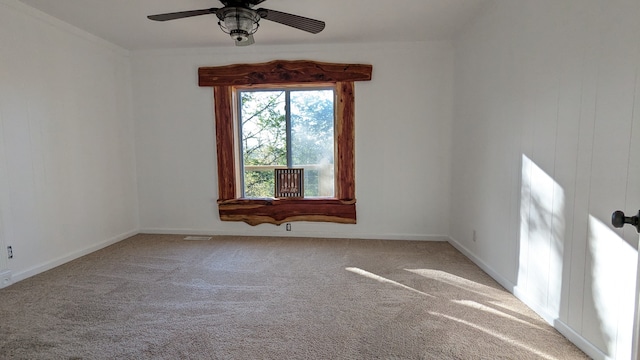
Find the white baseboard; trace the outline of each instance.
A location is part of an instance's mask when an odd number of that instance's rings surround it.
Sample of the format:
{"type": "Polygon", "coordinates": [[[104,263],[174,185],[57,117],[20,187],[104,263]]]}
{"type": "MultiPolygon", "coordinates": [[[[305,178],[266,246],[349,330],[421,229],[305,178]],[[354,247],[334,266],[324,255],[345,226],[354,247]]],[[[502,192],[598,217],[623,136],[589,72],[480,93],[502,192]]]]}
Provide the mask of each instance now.
{"type": "Polygon", "coordinates": [[[613,358],[609,357],[579,334],[559,319],[553,323],[554,328],[594,360],[613,360],[613,358]]]}
{"type": "Polygon", "coordinates": [[[510,281],[503,277],[468,249],[457,241],[449,237],[448,242],[467,257],[490,276],[503,287],[535,312],[548,323],[590,357],[596,360],[607,360],[611,359],[599,349],[558,318],[549,313],[547,309],[537,304],[529,298],[527,294],[510,281]]]}
{"type": "Polygon", "coordinates": [[[73,252],[69,254],[32,267],[26,270],[15,273],[12,277],[13,282],[17,282],[51,269],[78,258],[128,238],[139,233],[139,231],[136,230],[124,233],[108,239],[83,249],[73,252]]]}
{"type": "Polygon", "coordinates": [[[367,239],[376,240],[397,240],[420,241],[435,241],[444,242],[449,241],[449,237],[445,235],[424,235],[402,234],[377,234],[355,233],[333,233],[318,231],[302,231],[298,230],[287,232],[282,226],[282,231],[266,231],[259,233],[252,231],[240,231],[210,230],[175,228],[146,228],[140,229],[139,233],[157,234],[193,235],[206,236],[256,236],[279,237],[300,237],[323,238],[367,239]]]}
{"type": "Polygon", "coordinates": [[[449,243],[473,262],[489,275],[502,286],[511,293],[517,296],[514,292],[515,286],[512,282],[508,280],[494,270],[482,260],[461,244],[455,240],[449,237],[448,240],[449,243]]]}

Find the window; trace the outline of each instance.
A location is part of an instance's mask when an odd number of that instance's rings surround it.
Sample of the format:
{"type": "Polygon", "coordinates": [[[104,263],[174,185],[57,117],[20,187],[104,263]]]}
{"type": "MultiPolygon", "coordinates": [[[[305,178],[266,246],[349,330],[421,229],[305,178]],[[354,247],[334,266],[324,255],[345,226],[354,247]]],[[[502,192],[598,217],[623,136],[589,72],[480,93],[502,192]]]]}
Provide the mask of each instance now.
{"type": "Polygon", "coordinates": [[[205,67],[198,69],[199,85],[213,87],[214,97],[218,176],[218,208],[221,221],[243,221],[251,225],[266,223],[278,224],[294,221],[320,221],[352,224],[356,222],[355,175],[355,164],[354,147],[355,135],[354,112],[355,108],[354,91],[354,81],[371,81],[372,66],[359,64],[339,64],[308,61],[288,61],[278,60],[267,63],[257,64],[239,64],[217,67],[205,67]],[[235,119],[239,115],[233,103],[238,90],[245,89],[291,88],[296,86],[329,87],[334,88],[334,139],[335,185],[333,197],[315,197],[299,199],[249,198],[243,195],[239,148],[240,144],[235,119]]]}
{"type": "Polygon", "coordinates": [[[297,86],[292,88],[272,89],[236,89],[238,129],[242,190],[242,198],[264,198],[274,196],[274,168],[304,168],[304,197],[334,197],[335,180],[334,161],[335,148],[334,131],[334,88],[302,88],[297,86]]]}

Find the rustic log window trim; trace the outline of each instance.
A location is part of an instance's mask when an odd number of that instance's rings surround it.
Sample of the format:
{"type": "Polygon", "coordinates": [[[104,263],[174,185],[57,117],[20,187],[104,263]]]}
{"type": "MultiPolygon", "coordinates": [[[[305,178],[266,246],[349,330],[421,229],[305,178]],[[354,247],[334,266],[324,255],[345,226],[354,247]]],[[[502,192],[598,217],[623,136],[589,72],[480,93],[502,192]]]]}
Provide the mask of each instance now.
{"type": "Polygon", "coordinates": [[[198,70],[199,86],[211,86],[214,90],[215,118],[218,168],[218,204],[220,219],[224,221],[243,221],[251,225],[257,225],[263,223],[280,224],[293,221],[308,221],[356,224],[355,173],[355,153],[354,149],[355,131],[354,117],[355,113],[354,82],[371,80],[372,65],[326,63],[310,61],[278,61],[256,64],[240,64],[217,67],[203,67],[198,70]],[[238,175],[236,169],[236,160],[234,104],[234,87],[257,86],[327,84],[334,84],[336,93],[336,130],[337,164],[335,198],[291,199],[248,199],[238,197],[238,175]]]}

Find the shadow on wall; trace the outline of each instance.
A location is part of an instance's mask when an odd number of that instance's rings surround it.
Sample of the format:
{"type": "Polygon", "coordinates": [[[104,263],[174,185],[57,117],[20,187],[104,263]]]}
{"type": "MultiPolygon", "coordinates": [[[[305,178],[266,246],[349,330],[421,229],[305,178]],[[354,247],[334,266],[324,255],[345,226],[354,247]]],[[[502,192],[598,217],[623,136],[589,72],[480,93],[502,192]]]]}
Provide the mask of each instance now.
{"type": "MultiPolygon", "coordinates": [[[[561,304],[568,304],[570,291],[579,292],[580,286],[571,286],[571,282],[583,282],[582,323],[568,325],[605,354],[614,358],[629,358],[631,354],[637,259],[637,251],[600,220],[589,214],[588,219],[587,239],[582,241],[573,236],[573,231],[566,231],[567,223],[574,224],[574,219],[566,219],[567,207],[575,204],[566,204],[564,188],[527,156],[523,154],[522,159],[518,279],[516,287],[531,301],[540,306],[556,319],[561,318],[561,304]],[[571,273],[573,261],[584,264],[584,271],[580,274],[571,273]],[[580,246],[585,247],[584,251],[577,251],[580,246]],[[582,260],[580,254],[586,254],[582,260]]],[[[576,217],[583,213],[588,215],[588,209],[583,212],[576,211],[576,217]]],[[[579,298],[581,294],[572,294],[571,299],[579,298]]]]}

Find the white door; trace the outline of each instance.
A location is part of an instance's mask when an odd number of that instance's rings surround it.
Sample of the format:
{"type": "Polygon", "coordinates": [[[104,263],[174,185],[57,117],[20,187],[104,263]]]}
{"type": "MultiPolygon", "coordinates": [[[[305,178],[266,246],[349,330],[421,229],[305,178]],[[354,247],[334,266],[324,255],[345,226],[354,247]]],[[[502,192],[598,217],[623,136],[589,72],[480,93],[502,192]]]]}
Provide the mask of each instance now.
{"type": "MultiPolygon", "coordinates": [[[[5,210],[5,216],[8,212],[6,211],[7,207],[8,194],[7,175],[4,150],[2,139],[0,139],[0,288],[6,286],[10,281],[10,277],[8,259],[8,254],[6,244],[7,235],[6,233],[7,229],[6,222],[4,222],[3,214],[3,210],[5,210]]],[[[0,134],[2,134],[2,120],[0,117],[0,134]]]]}
{"type": "MultiPolygon", "coordinates": [[[[4,227],[2,213],[3,208],[5,204],[6,198],[6,194],[5,189],[7,189],[6,180],[6,173],[4,163],[4,155],[2,145],[4,144],[0,143],[0,273],[4,270],[8,269],[8,262],[7,257],[8,255],[5,240],[5,232],[6,228],[4,227]]],[[[0,134],[2,133],[1,130],[2,125],[0,121],[0,134]]],[[[2,280],[0,277],[0,287],[2,287],[2,280]]]]}
{"type": "MultiPolygon", "coordinates": [[[[640,237],[639,235],[638,250],[639,253],[637,257],[638,260],[636,280],[635,307],[633,323],[633,334],[631,360],[640,360],[640,353],[639,349],[640,345],[640,237]]],[[[633,226],[640,235],[640,209],[636,215],[628,217],[620,210],[613,212],[611,221],[613,226],[617,228],[621,228],[628,224],[633,226]]]]}
{"type": "Polygon", "coordinates": [[[636,287],[636,303],[634,323],[634,332],[632,355],[632,359],[640,360],[639,341],[640,343],[640,233],[639,236],[639,248],[637,276],[636,287]]]}

